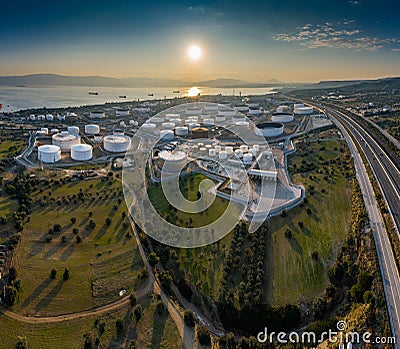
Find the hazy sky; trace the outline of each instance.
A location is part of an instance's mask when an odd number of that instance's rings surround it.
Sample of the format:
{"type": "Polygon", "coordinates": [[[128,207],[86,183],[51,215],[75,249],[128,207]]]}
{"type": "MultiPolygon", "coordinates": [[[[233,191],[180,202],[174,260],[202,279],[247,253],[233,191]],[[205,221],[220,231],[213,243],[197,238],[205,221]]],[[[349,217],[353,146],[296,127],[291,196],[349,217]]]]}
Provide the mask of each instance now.
{"type": "Polygon", "coordinates": [[[0,75],[17,75],[35,73],[53,73],[69,75],[96,75],[120,77],[169,77],[187,80],[207,79],[220,77],[237,78],[253,81],[265,81],[274,78],[284,81],[313,81],[329,79],[373,78],[400,75],[400,27],[399,22],[400,4],[399,0],[328,0],[287,1],[281,0],[247,1],[117,1],[76,1],[29,1],[21,0],[2,2],[0,26],[0,75]],[[193,43],[202,48],[202,57],[197,61],[189,60],[187,50],[193,43]]]}

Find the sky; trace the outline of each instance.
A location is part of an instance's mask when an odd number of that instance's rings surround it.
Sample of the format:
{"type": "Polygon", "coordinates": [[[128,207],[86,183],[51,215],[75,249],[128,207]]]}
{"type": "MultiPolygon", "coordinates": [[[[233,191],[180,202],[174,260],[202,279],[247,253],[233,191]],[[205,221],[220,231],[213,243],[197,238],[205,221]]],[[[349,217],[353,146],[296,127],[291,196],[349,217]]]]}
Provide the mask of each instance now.
{"type": "Polygon", "coordinates": [[[286,82],[308,82],[324,80],[377,78],[391,76],[400,76],[400,26],[398,18],[400,7],[398,0],[317,0],[297,1],[293,0],[235,1],[127,1],[83,0],[37,1],[18,0],[2,2],[0,26],[0,75],[20,75],[36,73],[54,73],[64,75],[96,75],[114,77],[158,77],[195,81],[219,78],[230,78],[261,82],[276,79],[286,82]],[[201,48],[201,56],[197,61],[189,58],[187,52],[191,44],[201,48]]]}

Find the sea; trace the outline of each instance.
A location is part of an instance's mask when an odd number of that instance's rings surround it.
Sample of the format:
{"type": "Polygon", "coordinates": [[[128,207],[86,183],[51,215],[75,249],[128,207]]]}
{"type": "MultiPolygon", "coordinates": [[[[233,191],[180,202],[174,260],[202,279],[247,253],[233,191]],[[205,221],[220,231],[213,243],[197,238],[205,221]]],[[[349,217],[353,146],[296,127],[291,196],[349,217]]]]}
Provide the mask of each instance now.
{"type": "MultiPolygon", "coordinates": [[[[109,102],[140,101],[179,97],[185,97],[193,86],[188,87],[148,88],[102,87],[62,86],[36,86],[12,87],[0,86],[0,103],[2,106],[0,112],[12,112],[26,109],[47,108],[53,108],[76,107],[87,105],[97,105],[109,102]],[[98,95],[89,94],[89,92],[97,92],[98,95]],[[120,98],[120,96],[126,96],[126,98],[120,98]]],[[[217,88],[199,87],[201,95],[231,95],[240,96],[273,94],[276,87],[272,88],[217,88]]]]}

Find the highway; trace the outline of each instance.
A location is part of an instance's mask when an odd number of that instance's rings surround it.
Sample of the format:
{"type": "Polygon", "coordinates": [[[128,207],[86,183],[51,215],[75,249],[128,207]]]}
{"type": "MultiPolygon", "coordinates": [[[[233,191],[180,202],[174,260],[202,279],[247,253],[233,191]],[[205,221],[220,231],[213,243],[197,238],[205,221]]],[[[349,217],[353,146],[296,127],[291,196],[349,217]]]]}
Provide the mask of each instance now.
{"type": "Polygon", "coordinates": [[[400,172],[386,153],[384,149],[372,138],[367,131],[352,118],[340,111],[327,107],[313,103],[309,104],[325,111],[332,120],[339,128],[343,134],[349,146],[351,152],[353,156],[358,180],[363,194],[364,200],[374,236],[386,300],[390,323],[393,335],[396,339],[396,343],[393,347],[398,348],[398,343],[400,343],[400,281],[399,274],[389,239],[375,196],[373,189],[364,164],[356,146],[349,133],[351,133],[360,146],[368,161],[381,188],[382,193],[387,203],[398,233],[400,225],[399,207],[400,203],[400,172]]]}

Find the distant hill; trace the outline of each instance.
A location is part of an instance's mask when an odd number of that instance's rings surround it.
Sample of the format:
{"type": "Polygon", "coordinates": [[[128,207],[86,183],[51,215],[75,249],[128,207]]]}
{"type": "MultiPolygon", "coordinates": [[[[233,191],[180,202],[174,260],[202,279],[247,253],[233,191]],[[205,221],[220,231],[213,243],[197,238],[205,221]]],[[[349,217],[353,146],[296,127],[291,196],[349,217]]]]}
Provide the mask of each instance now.
{"type": "Polygon", "coordinates": [[[357,93],[371,93],[375,92],[400,93],[400,77],[391,77],[389,78],[385,78],[374,80],[346,81],[331,82],[329,81],[307,86],[301,86],[297,89],[292,90],[291,93],[294,96],[306,96],[310,97],[318,94],[322,95],[331,92],[335,92],[344,95],[351,95],[357,93]]]}
{"type": "Polygon", "coordinates": [[[125,78],[121,79],[97,76],[64,76],[53,74],[31,74],[33,75],[17,76],[4,76],[0,77],[0,85],[7,86],[33,86],[37,85],[56,86],[77,86],[100,87],[159,87],[180,86],[184,86],[188,83],[179,80],[152,78],[125,78]]]}
{"type": "Polygon", "coordinates": [[[65,76],[54,74],[33,74],[21,76],[0,76],[0,86],[76,86],[99,87],[171,87],[198,86],[220,88],[243,87],[269,87],[281,84],[278,80],[273,79],[266,83],[258,83],[235,79],[229,79],[223,78],[196,82],[173,79],[137,77],[129,78],[114,78],[98,76],[65,76]]]}

